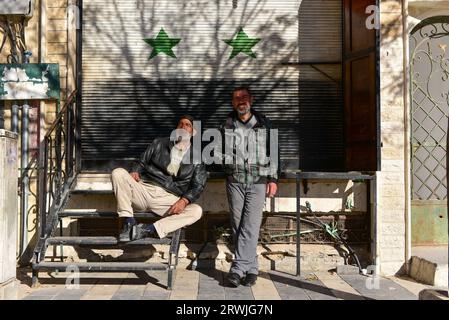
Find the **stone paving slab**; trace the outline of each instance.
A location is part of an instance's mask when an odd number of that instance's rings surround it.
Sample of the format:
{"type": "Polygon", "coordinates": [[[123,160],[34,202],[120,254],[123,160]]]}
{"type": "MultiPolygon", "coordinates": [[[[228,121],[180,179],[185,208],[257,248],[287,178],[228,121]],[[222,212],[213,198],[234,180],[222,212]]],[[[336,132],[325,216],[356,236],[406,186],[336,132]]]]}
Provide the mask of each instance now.
{"type": "Polygon", "coordinates": [[[98,300],[111,299],[114,295],[119,289],[124,280],[120,278],[103,278],[98,280],[98,282],[80,299],[82,300],[87,299],[85,300],[90,300],[98,298],[98,300]]]}
{"type": "Polygon", "coordinates": [[[178,269],[175,274],[175,280],[173,288],[170,294],[170,300],[196,300],[198,295],[199,273],[198,271],[187,270],[183,269],[178,269]]]}
{"type": "Polygon", "coordinates": [[[423,290],[432,288],[432,286],[419,283],[410,277],[406,276],[402,276],[400,277],[387,277],[387,279],[389,279],[397,283],[409,291],[416,296],[419,297],[419,293],[423,290]]]}
{"type": "Polygon", "coordinates": [[[168,291],[164,292],[156,291],[145,291],[142,296],[141,299],[142,300],[168,300],[169,298],[170,292],[168,291]]]}
{"type": "Polygon", "coordinates": [[[300,279],[301,287],[302,287],[311,300],[338,300],[338,299],[329,288],[324,285],[324,283],[319,280],[317,276],[312,273],[300,279]]]}
{"type": "Polygon", "coordinates": [[[158,300],[216,300],[220,301],[227,300],[355,300],[363,299],[390,300],[418,300],[418,288],[417,284],[404,278],[398,279],[384,278],[380,277],[377,288],[370,277],[359,275],[341,275],[325,272],[303,272],[302,277],[297,277],[293,274],[280,271],[261,271],[256,285],[252,287],[240,286],[236,288],[232,287],[227,280],[228,271],[213,269],[203,269],[191,270],[179,269],[175,274],[175,283],[172,291],[166,290],[167,273],[163,271],[149,271],[137,274],[133,273],[121,274],[116,279],[113,274],[95,279],[91,277],[81,277],[79,289],[68,290],[65,284],[65,279],[48,276],[43,278],[44,282],[39,288],[30,288],[26,276],[20,285],[22,292],[19,296],[27,300],[158,300]]]}
{"type": "Polygon", "coordinates": [[[222,272],[218,270],[212,269],[205,269],[203,270],[198,270],[200,274],[199,275],[199,284],[197,300],[225,300],[225,290],[223,286],[224,281],[222,272]]]}
{"type": "Polygon", "coordinates": [[[41,296],[33,295],[29,295],[25,297],[24,296],[23,300],[53,300],[54,296],[41,296]]]}
{"type": "Polygon", "coordinates": [[[260,272],[258,278],[255,285],[251,289],[255,300],[282,300],[275,286],[268,273],[264,272],[260,272]]]}
{"type": "MultiPolygon", "coordinates": [[[[338,300],[338,298],[333,294],[331,290],[324,285],[314,273],[310,272],[303,272],[300,277],[288,273],[272,272],[270,275],[272,279],[277,277],[280,282],[284,282],[285,285],[292,285],[298,288],[302,289],[301,297],[305,300],[338,300]],[[304,293],[307,297],[307,298],[303,295],[304,293]],[[279,279],[283,278],[283,280],[279,279]]],[[[284,288],[280,290],[287,290],[284,288]]]]}
{"type": "Polygon", "coordinates": [[[86,289],[74,289],[70,290],[64,290],[58,294],[54,297],[54,300],[79,300],[89,291],[86,289]]]}
{"type": "Polygon", "coordinates": [[[418,300],[418,297],[398,284],[388,279],[379,277],[378,276],[377,280],[367,276],[353,275],[341,275],[341,278],[359,292],[365,297],[369,299],[380,300],[418,300]]]}
{"type": "Polygon", "coordinates": [[[341,300],[366,300],[360,294],[359,292],[352,287],[346,282],[342,279],[341,279],[339,275],[335,273],[323,272],[314,272],[314,273],[322,283],[325,286],[331,290],[334,296],[341,300]]]}
{"type": "Polygon", "coordinates": [[[283,273],[276,271],[270,271],[269,273],[270,277],[274,284],[282,300],[311,300],[310,296],[306,292],[302,287],[299,279],[290,275],[290,274],[283,273]]]}
{"type": "Polygon", "coordinates": [[[224,272],[222,271],[223,278],[223,282],[225,294],[225,300],[254,300],[254,296],[253,296],[251,288],[241,285],[239,287],[235,287],[231,285],[227,278],[228,274],[228,272],[224,272]]]}

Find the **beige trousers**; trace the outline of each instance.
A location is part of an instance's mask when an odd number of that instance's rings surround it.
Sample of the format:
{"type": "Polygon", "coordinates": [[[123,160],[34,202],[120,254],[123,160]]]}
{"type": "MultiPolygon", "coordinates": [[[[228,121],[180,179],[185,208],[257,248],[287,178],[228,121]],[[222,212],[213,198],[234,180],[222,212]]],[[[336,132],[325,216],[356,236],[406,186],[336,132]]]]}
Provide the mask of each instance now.
{"type": "Polygon", "coordinates": [[[139,212],[152,212],[163,217],[154,223],[155,228],[160,238],[164,237],[169,233],[194,223],[200,219],[202,215],[202,208],[196,204],[190,204],[185,207],[184,211],[179,214],[168,215],[167,212],[172,205],[181,198],[158,186],[141,182],[136,182],[126,170],[122,168],[118,168],[112,171],[111,177],[113,188],[117,201],[117,210],[119,217],[133,217],[134,211],[139,212]]]}

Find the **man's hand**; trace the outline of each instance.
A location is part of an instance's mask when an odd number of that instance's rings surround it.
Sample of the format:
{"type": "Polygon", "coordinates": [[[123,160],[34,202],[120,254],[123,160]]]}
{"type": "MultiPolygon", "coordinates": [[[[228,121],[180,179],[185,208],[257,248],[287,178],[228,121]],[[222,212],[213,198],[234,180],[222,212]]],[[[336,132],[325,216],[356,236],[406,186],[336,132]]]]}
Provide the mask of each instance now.
{"type": "Polygon", "coordinates": [[[131,172],[130,174],[135,181],[138,182],[140,181],[140,176],[138,172],[131,172]]]}
{"type": "Polygon", "coordinates": [[[274,197],[277,192],[277,184],[273,182],[269,182],[267,185],[267,189],[266,193],[267,197],[274,197]]]}
{"type": "Polygon", "coordinates": [[[178,214],[182,213],[189,202],[186,198],[182,198],[172,205],[168,211],[169,216],[170,215],[174,214],[178,214]]]}

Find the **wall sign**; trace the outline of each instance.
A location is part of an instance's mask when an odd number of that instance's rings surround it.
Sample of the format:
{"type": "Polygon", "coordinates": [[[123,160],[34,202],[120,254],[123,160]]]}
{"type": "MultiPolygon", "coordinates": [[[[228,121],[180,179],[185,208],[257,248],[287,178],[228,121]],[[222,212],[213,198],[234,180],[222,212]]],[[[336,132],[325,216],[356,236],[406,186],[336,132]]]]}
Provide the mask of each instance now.
{"type": "Polygon", "coordinates": [[[0,100],[60,100],[59,64],[0,64],[0,100]]]}

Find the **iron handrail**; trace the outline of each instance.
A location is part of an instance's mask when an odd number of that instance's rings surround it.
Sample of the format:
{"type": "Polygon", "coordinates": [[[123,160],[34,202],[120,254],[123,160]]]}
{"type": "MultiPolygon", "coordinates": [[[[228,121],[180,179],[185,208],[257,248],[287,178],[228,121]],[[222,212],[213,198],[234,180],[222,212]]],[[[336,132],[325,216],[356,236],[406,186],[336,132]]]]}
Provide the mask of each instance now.
{"type": "Polygon", "coordinates": [[[51,135],[51,134],[55,129],[58,124],[59,123],[60,123],[64,116],[68,108],[74,103],[75,103],[76,91],[76,90],[72,92],[67,99],[67,100],[63,107],[58,114],[56,118],[50,127],[45,135],[45,139],[46,138],[51,135]]]}
{"type": "Polygon", "coordinates": [[[57,220],[55,219],[57,212],[67,200],[67,193],[76,175],[75,152],[76,145],[75,140],[76,120],[75,115],[76,91],[72,92],[61,110],[45,135],[39,150],[38,198],[38,214],[39,218],[38,222],[40,226],[39,231],[39,238],[44,240],[53,229],[53,225],[57,220]]]}

